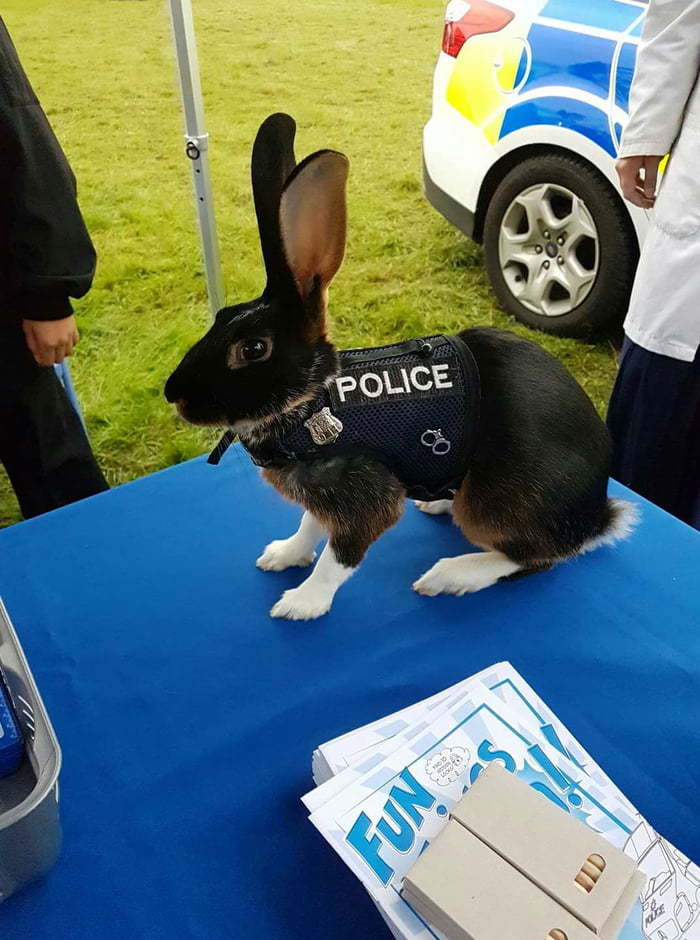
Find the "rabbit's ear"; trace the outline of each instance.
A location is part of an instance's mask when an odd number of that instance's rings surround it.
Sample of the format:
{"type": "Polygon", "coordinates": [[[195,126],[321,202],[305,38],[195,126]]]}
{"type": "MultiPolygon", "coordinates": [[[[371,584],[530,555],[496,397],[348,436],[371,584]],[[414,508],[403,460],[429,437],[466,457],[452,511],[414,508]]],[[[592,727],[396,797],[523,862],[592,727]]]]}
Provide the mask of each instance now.
{"type": "Polygon", "coordinates": [[[345,249],[347,212],[346,207],[346,184],[349,167],[348,159],[342,154],[334,151],[324,150],[311,155],[298,166],[283,191],[280,206],[280,229],[286,260],[305,304],[321,312],[325,310],[328,285],[341,266],[345,249]]]}
{"type": "Polygon", "coordinates": [[[281,196],[286,182],[295,169],[294,142],[297,123],[289,115],[277,113],[268,117],[260,127],[254,143],[252,155],[252,180],[254,200],[263,255],[269,287],[279,286],[290,278],[281,243],[279,213],[281,196]]]}

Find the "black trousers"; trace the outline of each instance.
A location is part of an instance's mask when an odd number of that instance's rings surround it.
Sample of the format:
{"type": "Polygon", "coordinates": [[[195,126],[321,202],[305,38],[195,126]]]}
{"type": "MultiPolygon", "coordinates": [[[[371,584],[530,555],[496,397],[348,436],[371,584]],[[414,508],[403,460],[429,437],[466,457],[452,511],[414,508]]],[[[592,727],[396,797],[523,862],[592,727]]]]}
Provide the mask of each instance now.
{"type": "Polygon", "coordinates": [[[37,366],[26,345],[20,324],[0,324],[0,460],[4,465],[26,519],[108,489],[108,485],[96,462],[80,420],[53,369],[37,366]]]}
{"type": "Polygon", "coordinates": [[[700,496],[700,352],[692,364],[650,352],[626,339],[622,354],[619,371],[608,410],[608,423],[614,442],[614,456],[612,474],[616,479],[689,524],[700,527],[700,520],[697,515],[700,496]]]}

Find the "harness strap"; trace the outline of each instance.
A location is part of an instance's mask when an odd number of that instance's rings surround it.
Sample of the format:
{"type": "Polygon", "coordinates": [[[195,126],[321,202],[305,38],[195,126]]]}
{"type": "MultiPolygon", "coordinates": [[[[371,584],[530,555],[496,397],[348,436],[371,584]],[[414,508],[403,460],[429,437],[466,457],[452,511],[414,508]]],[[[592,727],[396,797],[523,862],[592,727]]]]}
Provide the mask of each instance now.
{"type": "Polygon", "coordinates": [[[208,457],[207,463],[213,465],[218,465],[220,462],[223,456],[235,440],[235,435],[233,431],[227,430],[221,438],[214,449],[208,457]]]}

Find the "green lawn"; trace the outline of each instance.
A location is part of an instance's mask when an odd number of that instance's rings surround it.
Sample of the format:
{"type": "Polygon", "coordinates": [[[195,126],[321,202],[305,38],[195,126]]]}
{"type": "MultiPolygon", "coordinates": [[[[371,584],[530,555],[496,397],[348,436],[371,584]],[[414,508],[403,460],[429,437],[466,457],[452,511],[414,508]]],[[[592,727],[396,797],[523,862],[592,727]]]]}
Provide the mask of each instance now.
{"type": "MultiPolygon", "coordinates": [[[[421,129],[429,113],[431,78],[441,30],[444,0],[293,0],[274,6],[248,0],[194,0],[219,228],[229,302],[250,298],[261,288],[261,267],[249,185],[249,150],[260,120],[274,110],[288,110],[299,121],[298,155],[330,145],[351,157],[349,248],[332,295],[333,334],[339,345],[367,345],[437,330],[449,331],[475,324],[492,324],[532,336],[564,360],[602,410],[608,395],[615,365],[613,347],[548,338],[522,329],[496,307],[483,273],[481,252],[431,209],[421,193],[421,129]]],[[[2,12],[31,79],[68,154],[79,181],[81,204],[101,258],[94,288],[78,309],[83,340],[72,365],[95,451],[114,485],[197,455],[217,438],[216,432],[193,430],[177,420],[161,395],[164,380],[185,349],[203,330],[208,317],[188,168],[182,153],[182,125],[165,0],[5,0],[2,12]]],[[[0,524],[17,520],[16,501],[0,476],[0,524]]]]}

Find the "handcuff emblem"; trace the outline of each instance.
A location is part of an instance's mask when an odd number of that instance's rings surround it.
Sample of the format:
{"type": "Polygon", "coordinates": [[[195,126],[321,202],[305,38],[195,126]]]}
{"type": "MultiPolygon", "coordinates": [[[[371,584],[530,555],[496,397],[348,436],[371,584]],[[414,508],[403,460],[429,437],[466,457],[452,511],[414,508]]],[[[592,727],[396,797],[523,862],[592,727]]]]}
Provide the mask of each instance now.
{"type": "Polygon", "coordinates": [[[420,439],[422,444],[432,450],[432,453],[437,456],[443,456],[449,453],[451,449],[451,442],[444,437],[441,429],[428,429],[422,435],[420,439]]]}

